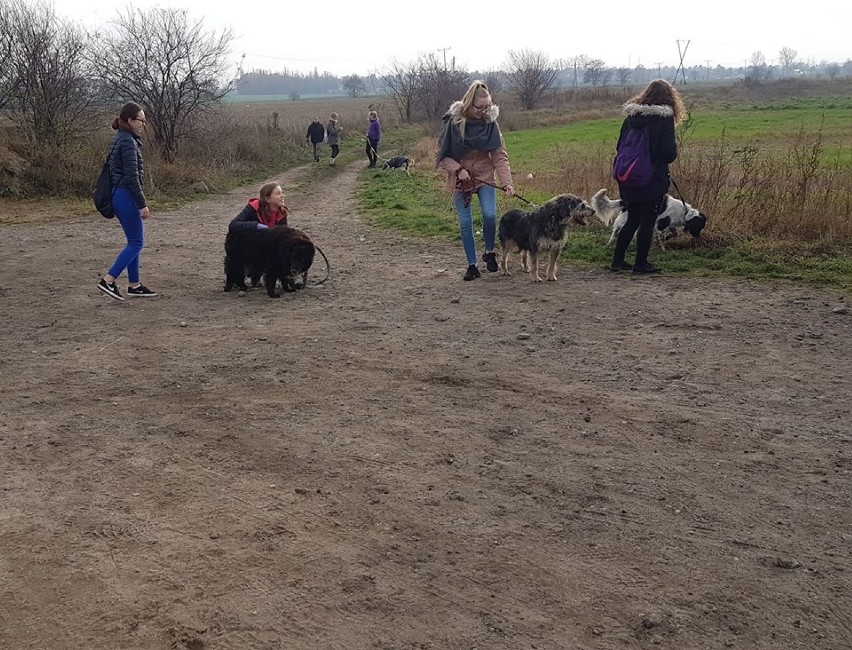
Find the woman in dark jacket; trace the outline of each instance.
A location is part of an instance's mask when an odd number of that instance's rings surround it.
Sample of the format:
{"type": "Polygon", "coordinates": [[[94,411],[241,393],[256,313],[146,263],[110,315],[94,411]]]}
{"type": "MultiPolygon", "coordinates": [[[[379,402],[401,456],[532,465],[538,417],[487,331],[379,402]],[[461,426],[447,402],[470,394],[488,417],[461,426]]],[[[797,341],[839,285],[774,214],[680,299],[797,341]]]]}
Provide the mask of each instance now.
{"type": "Polygon", "coordinates": [[[260,190],[258,198],[249,200],[247,204],[243,209],[229,224],[229,233],[252,230],[262,230],[280,224],[286,224],[289,212],[287,207],[284,203],[284,194],[280,185],[273,182],[264,185],[260,190]]]}
{"type": "Polygon", "coordinates": [[[118,255],[114,263],[98,284],[98,289],[116,300],[125,300],[114,281],[126,268],[129,284],[127,295],[133,297],[153,297],[159,294],[145,287],[140,280],[140,254],[143,247],[143,222],[150,214],[142,188],[144,170],[140,137],[144,131],[146,122],[144,112],[138,104],[130,102],[124,105],[112,124],[112,128],[118,131],[112,142],[108,160],[113,191],[112,201],[115,214],[123,229],[127,239],[127,245],[118,255]]]}
{"type": "Polygon", "coordinates": [[[647,274],[660,272],[659,268],[649,263],[647,258],[651,245],[656,218],[661,213],[670,182],[669,166],[677,157],[677,147],[675,139],[675,125],[686,119],[686,112],[681,98],[677,90],[664,80],[654,80],[643,92],[629,100],[623,107],[624,120],[621,127],[617,148],[620,148],[630,128],[647,128],[649,149],[653,170],[650,182],[642,188],[629,188],[619,183],[620,197],[626,206],[628,214],[627,222],[618,235],[611,265],[612,271],[631,270],[636,274],[647,274]],[[631,265],[625,261],[625,253],[635,233],[637,238],[635,263],[631,265]]]}

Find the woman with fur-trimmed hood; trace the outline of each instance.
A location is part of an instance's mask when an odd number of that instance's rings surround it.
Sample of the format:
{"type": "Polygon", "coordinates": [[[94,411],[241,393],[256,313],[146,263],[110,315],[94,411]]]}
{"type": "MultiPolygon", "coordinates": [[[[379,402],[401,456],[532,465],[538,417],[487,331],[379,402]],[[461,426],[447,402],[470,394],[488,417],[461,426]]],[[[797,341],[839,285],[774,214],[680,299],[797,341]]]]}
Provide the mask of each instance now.
{"type": "Polygon", "coordinates": [[[491,273],[499,269],[494,251],[496,232],[496,203],[495,176],[499,179],[499,186],[510,196],[514,195],[510,166],[502,135],[496,121],[499,114],[499,107],[493,104],[490,92],[484,82],[477,80],[472,83],[461,100],[453,103],[443,118],[442,130],[438,141],[437,166],[447,172],[447,189],[453,192],[453,200],[459,219],[461,239],[469,267],[462,278],[467,282],[481,276],[478,268],[472,223],[471,202],[473,193],[478,196],[482,215],[485,250],[482,258],[491,273]]]}
{"type": "Polygon", "coordinates": [[[623,107],[624,120],[622,124],[616,150],[620,148],[630,129],[647,129],[648,146],[653,170],[650,181],[646,186],[638,188],[628,188],[619,183],[620,197],[627,209],[627,221],[618,235],[611,265],[612,271],[631,270],[636,274],[658,273],[660,269],[648,262],[648,254],[651,246],[656,218],[663,210],[670,182],[669,166],[677,157],[677,147],[675,137],[675,125],[686,119],[686,112],[681,97],[675,88],[665,80],[655,80],[642,92],[626,102],[623,107]],[[636,257],[633,265],[625,261],[625,253],[635,233],[636,235],[636,257]]]}

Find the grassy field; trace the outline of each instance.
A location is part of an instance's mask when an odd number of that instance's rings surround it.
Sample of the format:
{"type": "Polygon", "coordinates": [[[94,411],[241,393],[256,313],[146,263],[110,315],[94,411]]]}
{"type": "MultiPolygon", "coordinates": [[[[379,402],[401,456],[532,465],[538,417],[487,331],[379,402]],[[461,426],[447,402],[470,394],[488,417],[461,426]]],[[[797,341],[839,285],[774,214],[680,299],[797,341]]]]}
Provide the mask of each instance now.
{"type": "MultiPolygon", "coordinates": [[[[680,132],[681,160],[671,168],[686,199],[710,215],[710,223],[700,243],[684,236],[673,241],[666,251],[654,251],[654,258],[667,272],[786,279],[852,290],[852,221],[850,217],[852,167],[852,99],[809,99],[701,108],[680,132]],[[715,152],[728,165],[713,178],[700,166],[715,152]],[[810,185],[802,189],[803,174],[810,185]],[[773,186],[765,185],[775,175],[773,186]]],[[[602,186],[618,196],[608,172],[621,119],[617,116],[551,127],[504,132],[518,192],[537,204],[556,194],[569,191],[587,199],[602,186]]],[[[375,224],[420,235],[458,239],[456,216],[448,194],[442,190],[443,176],[433,168],[431,140],[417,142],[413,131],[407,149],[423,159],[412,177],[365,170],[360,198],[364,211],[375,224]]],[[[604,267],[610,259],[609,231],[597,221],[588,228],[574,230],[563,257],[572,264],[604,267]]],[[[519,200],[500,196],[497,212],[524,206],[519,200]]]]}

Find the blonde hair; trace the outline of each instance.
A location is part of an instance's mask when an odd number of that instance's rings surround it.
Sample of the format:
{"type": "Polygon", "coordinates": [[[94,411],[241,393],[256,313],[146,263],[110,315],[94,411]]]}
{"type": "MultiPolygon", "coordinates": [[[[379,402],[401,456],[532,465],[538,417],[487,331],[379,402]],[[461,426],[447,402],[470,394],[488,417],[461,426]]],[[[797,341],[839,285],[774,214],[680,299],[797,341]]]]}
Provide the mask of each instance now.
{"type": "Polygon", "coordinates": [[[658,79],[653,81],[640,93],[629,100],[628,103],[634,103],[644,105],[665,105],[670,106],[673,110],[675,123],[678,124],[684,121],[687,117],[687,112],[679,92],[668,82],[662,79],[658,79]]]}
{"type": "Polygon", "coordinates": [[[472,117],[473,107],[476,100],[486,97],[491,101],[491,94],[485,82],[478,80],[474,80],[470,85],[461,100],[461,110],[459,115],[453,117],[453,123],[457,124],[461,133],[464,134],[466,125],[466,120],[472,117]]]}
{"type": "Polygon", "coordinates": [[[330,115],[330,119],[335,120],[339,119],[338,118],[338,114],[336,112],[332,112],[330,115]]]}
{"type": "Polygon", "coordinates": [[[369,112],[368,117],[370,119],[377,119],[377,112],[374,110],[373,110],[369,112]]]}

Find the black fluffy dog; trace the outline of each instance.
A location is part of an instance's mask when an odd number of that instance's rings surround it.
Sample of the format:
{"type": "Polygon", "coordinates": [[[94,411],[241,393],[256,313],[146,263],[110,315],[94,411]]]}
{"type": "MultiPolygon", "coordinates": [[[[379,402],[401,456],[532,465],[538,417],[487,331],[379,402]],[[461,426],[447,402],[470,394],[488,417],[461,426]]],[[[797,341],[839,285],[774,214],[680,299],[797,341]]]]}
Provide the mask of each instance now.
{"type": "Polygon", "coordinates": [[[315,251],[315,246],[303,231],[282,224],[269,229],[229,232],[225,241],[225,250],[226,254],[224,262],[225,280],[224,291],[231,291],[234,286],[246,291],[245,278],[247,274],[252,278],[252,283],[255,287],[260,275],[264,275],[267,292],[270,297],[279,297],[276,288],[277,281],[281,280],[284,290],[290,292],[299,288],[295,281],[298,276],[302,275],[302,287],[306,283],[308,271],[313,262],[315,251]]]}
{"type": "Polygon", "coordinates": [[[568,225],[573,222],[579,225],[587,226],[587,219],[592,217],[595,213],[594,209],[582,199],[571,194],[562,194],[551,199],[541,206],[529,212],[517,209],[506,212],[501,218],[498,232],[502,251],[501,268],[503,275],[509,275],[507,260],[509,253],[513,251],[522,253],[522,267],[524,271],[528,270],[533,281],[543,281],[538,272],[538,255],[548,252],[547,280],[556,281],[556,266],[559,255],[566,242],[568,225]],[[531,264],[527,267],[527,256],[529,256],[531,264]]]}

